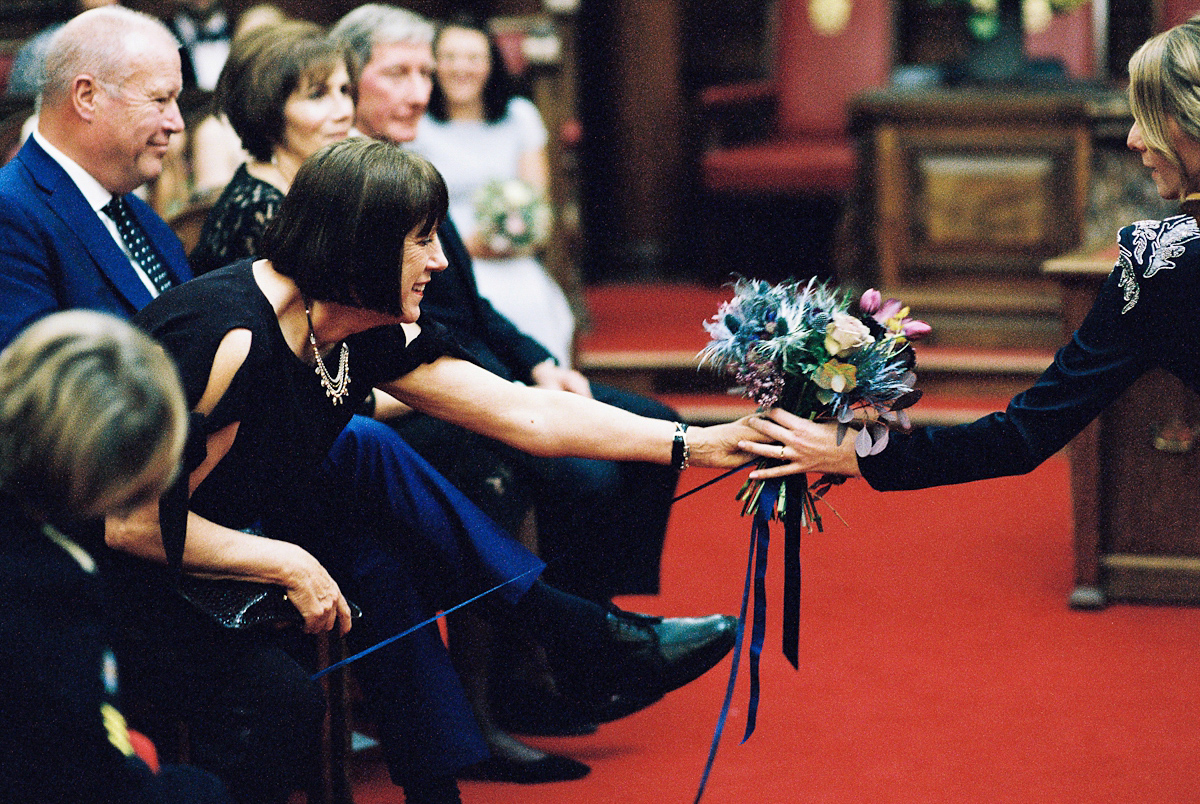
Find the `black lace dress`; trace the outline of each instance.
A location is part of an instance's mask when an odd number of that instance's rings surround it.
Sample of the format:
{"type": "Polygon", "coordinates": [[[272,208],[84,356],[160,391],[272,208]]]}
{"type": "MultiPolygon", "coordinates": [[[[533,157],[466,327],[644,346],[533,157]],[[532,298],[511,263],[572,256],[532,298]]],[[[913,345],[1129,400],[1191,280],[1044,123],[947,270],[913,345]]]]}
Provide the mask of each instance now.
{"type": "Polygon", "coordinates": [[[188,257],[193,273],[197,276],[248,257],[257,256],[260,239],[266,225],[276,213],[284,197],[284,193],[274,186],[250,175],[244,163],[237,170],[208,215],[196,246],[188,257]]]}

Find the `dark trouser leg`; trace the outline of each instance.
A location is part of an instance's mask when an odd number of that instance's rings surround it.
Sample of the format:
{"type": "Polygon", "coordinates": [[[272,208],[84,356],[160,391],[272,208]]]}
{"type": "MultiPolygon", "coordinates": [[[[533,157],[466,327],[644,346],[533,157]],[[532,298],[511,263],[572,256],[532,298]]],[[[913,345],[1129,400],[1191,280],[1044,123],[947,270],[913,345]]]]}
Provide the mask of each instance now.
{"type": "MultiPolygon", "coordinates": [[[[507,535],[416,454],[388,427],[357,417],[335,444],[317,487],[323,489],[325,505],[311,520],[321,524],[306,540],[352,600],[364,609],[364,618],[350,635],[357,650],[402,632],[433,614],[518,576],[524,576],[488,596],[512,605],[534,581],[544,565],[507,535]]],[[[488,754],[436,627],[431,624],[361,660],[360,676],[372,704],[393,779],[407,787],[418,786],[485,758],[488,754]]]]}
{"type": "MultiPolygon", "coordinates": [[[[659,590],[659,574],[665,531],[679,474],[670,467],[642,462],[623,463],[572,458],[536,459],[530,464],[537,477],[535,482],[540,552],[549,565],[545,577],[549,584],[593,600],[605,601],[617,594],[656,594],[659,590]]],[[[678,420],[678,413],[653,400],[603,385],[595,385],[592,392],[598,400],[652,419],[678,420]]]]}

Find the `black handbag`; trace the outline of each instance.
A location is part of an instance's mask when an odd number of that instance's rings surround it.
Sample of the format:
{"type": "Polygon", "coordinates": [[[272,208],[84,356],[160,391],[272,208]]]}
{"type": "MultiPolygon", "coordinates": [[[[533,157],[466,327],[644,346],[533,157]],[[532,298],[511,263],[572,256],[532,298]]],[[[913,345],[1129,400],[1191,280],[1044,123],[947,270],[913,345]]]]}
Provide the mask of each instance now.
{"type": "Polygon", "coordinates": [[[303,625],[303,617],[288,599],[285,588],[274,584],[244,580],[207,578],[184,574],[179,581],[177,593],[223,628],[242,629],[303,625]]]}
{"type": "MultiPolygon", "coordinates": [[[[231,579],[215,579],[185,574],[179,579],[178,594],[222,627],[233,629],[278,628],[303,625],[303,618],[287,596],[286,590],[281,586],[269,583],[231,579]]],[[[348,601],[352,619],[361,618],[361,610],[352,602],[348,601]]]]}
{"type": "MultiPolygon", "coordinates": [[[[222,627],[231,629],[278,628],[294,625],[303,626],[303,618],[288,598],[284,587],[271,583],[233,579],[207,578],[184,573],[182,567],[188,507],[187,479],[191,471],[202,463],[206,456],[202,413],[192,413],[182,462],[183,468],[173,485],[160,499],[159,520],[167,562],[175,581],[178,594],[222,627]]],[[[354,603],[349,603],[352,618],[361,617],[361,610],[354,603]]],[[[261,529],[254,527],[242,529],[247,533],[263,536],[261,529]]]]}

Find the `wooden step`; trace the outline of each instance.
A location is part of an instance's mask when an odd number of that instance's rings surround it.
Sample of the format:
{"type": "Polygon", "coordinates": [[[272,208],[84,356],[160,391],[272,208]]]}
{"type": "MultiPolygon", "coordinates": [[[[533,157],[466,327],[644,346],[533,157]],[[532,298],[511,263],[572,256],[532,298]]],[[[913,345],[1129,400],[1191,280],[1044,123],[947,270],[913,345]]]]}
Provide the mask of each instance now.
{"type": "MultiPolygon", "coordinates": [[[[926,393],[921,400],[908,411],[913,425],[953,425],[972,421],[988,413],[1005,408],[1009,400],[1008,396],[972,396],[926,393]]],[[[659,394],[655,395],[658,400],[679,412],[682,419],[690,424],[703,425],[727,422],[755,412],[757,408],[752,401],[730,394],[659,394]]]]}
{"type": "Polygon", "coordinates": [[[1056,283],[1041,278],[993,280],[977,278],[967,281],[948,278],[933,284],[914,284],[885,291],[883,295],[901,299],[912,309],[913,316],[929,323],[933,330],[929,341],[932,345],[990,349],[1055,348],[1063,339],[1060,311],[1060,293],[1056,283]]]}

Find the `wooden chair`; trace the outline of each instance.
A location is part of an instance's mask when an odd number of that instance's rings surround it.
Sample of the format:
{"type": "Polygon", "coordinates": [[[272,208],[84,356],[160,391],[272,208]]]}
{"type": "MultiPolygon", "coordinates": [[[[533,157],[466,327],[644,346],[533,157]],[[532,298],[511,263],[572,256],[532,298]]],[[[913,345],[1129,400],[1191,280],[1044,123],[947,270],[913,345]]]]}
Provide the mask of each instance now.
{"type": "MultiPolygon", "coordinates": [[[[702,215],[698,242],[719,231],[723,240],[751,235],[756,246],[756,273],[768,279],[771,268],[802,278],[811,267],[811,273],[843,279],[864,260],[857,252],[862,236],[848,212],[854,207],[846,202],[857,184],[859,152],[848,125],[847,103],[857,92],[887,84],[893,59],[892,4],[884,0],[778,0],[774,75],[767,80],[707,87],[697,97],[702,142],[696,165],[696,185],[707,220],[702,215]],[[811,8],[839,9],[848,15],[841,27],[832,26],[828,16],[814,24],[811,8]],[[745,230],[731,233],[724,219],[731,217],[745,230]]],[[[709,242],[705,254],[723,252],[726,247],[709,242]]]]}
{"type": "Polygon", "coordinates": [[[185,252],[190,254],[197,244],[201,232],[210,210],[221,193],[215,192],[190,201],[184,208],[166,216],[166,221],[183,245],[185,252]]]}
{"type": "MultiPolygon", "coordinates": [[[[350,682],[346,667],[325,674],[320,681],[326,695],[327,706],[317,760],[318,764],[304,791],[308,804],[353,804],[353,792],[348,770],[351,755],[350,700],[350,682]]],[[[131,721],[153,729],[160,734],[155,755],[168,763],[189,764],[190,752],[188,725],[184,722],[156,711],[144,701],[125,701],[131,721]]],[[[313,638],[313,648],[317,669],[324,669],[347,657],[346,644],[343,638],[323,633],[313,638]]]]}

